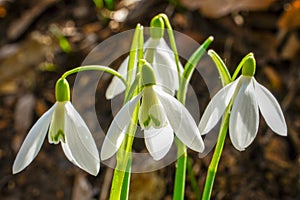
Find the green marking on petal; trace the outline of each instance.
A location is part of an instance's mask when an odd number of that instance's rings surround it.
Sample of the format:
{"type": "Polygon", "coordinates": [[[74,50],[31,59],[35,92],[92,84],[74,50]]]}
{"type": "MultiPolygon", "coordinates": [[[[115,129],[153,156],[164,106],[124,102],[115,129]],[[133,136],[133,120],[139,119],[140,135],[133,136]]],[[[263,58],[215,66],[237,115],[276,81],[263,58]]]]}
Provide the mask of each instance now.
{"type": "Polygon", "coordinates": [[[163,113],[162,114],[162,109],[160,105],[156,95],[152,87],[145,87],[144,89],[143,98],[139,113],[139,121],[143,129],[147,129],[153,126],[155,128],[161,128],[165,123],[166,119],[163,113]]]}
{"type": "Polygon", "coordinates": [[[53,113],[49,131],[49,142],[52,143],[56,144],[59,143],[60,140],[65,141],[64,129],[65,127],[65,103],[60,102],[56,102],[57,105],[53,113]]]}
{"type": "Polygon", "coordinates": [[[159,104],[156,104],[152,105],[152,106],[149,111],[149,114],[151,118],[152,122],[152,126],[156,128],[161,128],[166,120],[162,112],[162,108],[163,109],[159,104]]]}
{"type": "Polygon", "coordinates": [[[153,122],[153,126],[156,128],[160,128],[162,123],[161,123],[160,119],[158,119],[153,116],[151,116],[152,122],[153,122]]]}
{"type": "Polygon", "coordinates": [[[65,144],[65,136],[63,131],[61,130],[57,130],[59,131],[55,134],[51,136],[53,137],[51,138],[54,144],[55,143],[56,144],[60,142],[61,141],[63,141],[65,144]]]}
{"type": "Polygon", "coordinates": [[[143,124],[144,129],[145,127],[148,128],[150,124],[151,120],[151,119],[148,115],[147,119],[142,122],[143,124]]]}

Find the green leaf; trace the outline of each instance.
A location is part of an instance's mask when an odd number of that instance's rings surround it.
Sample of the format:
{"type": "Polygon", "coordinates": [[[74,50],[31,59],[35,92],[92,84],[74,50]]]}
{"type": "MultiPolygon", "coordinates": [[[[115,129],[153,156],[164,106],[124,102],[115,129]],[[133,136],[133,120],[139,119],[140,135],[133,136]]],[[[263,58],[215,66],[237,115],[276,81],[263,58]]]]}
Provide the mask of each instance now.
{"type": "Polygon", "coordinates": [[[229,72],[226,66],[222,60],[216,52],[212,50],[210,50],[209,49],[208,54],[212,59],[216,65],[217,68],[221,79],[222,85],[224,86],[230,83],[231,81],[231,77],[229,72]]]}
{"type": "Polygon", "coordinates": [[[204,42],[192,55],[189,59],[184,68],[183,77],[185,79],[186,79],[188,83],[190,79],[194,70],[197,65],[199,61],[202,57],[213,40],[213,38],[214,37],[210,36],[204,42]]]}
{"type": "Polygon", "coordinates": [[[213,37],[211,36],[209,37],[208,37],[200,47],[194,52],[185,65],[184,70],[182,75],[178,92],[177,96],[179,101],[181,101],[184,105],[185,101],[185,95],[187,87],[188,84],[192,76],[193,72],[196,67],[198,63],[202,57],[213,40],[213,37]]]}

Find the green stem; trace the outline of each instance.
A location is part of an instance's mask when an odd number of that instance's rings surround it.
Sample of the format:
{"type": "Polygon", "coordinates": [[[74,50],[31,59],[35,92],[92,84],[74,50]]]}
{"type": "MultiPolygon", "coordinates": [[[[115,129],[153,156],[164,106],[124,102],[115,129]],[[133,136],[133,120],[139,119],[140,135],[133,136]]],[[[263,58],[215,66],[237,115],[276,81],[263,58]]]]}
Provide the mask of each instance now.
{"type": "Polygon", "coordinates": [[[180,81],[181,72],[180,69],[180,65],[178,51],[176,45],[175,39],[173,31],[173,29],[168,18],[165,14],[162,13],[157,16],[159,16],[164,20],[168,34],[170,42],[171,47],[174,54],[176,65],[177,70],[179,79],[178,80],[180,81]]]}
{"type": "Polygon", "coordinates": [[[131,166],[127,166],[131,164],[131,154],[132,144],[134,139],[134,135],[136,130],[136,126],[138,118],[138,113],[139,107],[138,105],[134,111],[131,122],[129,126],[123,142],[118,152],[117,153],[117,161],[116,168],[115,168],[113,180],[111,188],[110,199],[111,200],[127,199],[128,197],[129,185],[129,174],[125,174],[131,172],[126,170],[130,170],[131,166]],[[120,198],[122,194],[123,198],[120,198]]]}
{"type": "MultiPolygon", "coordinates": [[[[134,121],[131,128],[133,130],[129,133],[132,133],[125,139],[127,140],[126,145],[126,150],[130,156],[127,162],[127,167],[125,172],[124,177],[120,199],[125,200],[127,200],[129,196],[130,179],[131,175],[131,166],[132,160],[131,153],[132,145],[134,138],[134,134],[136,130],[135,124],[137,124],[138,118],[138,113],[139,107],[138,105],[136,109],[137,109],[135,117],[133,119],[134,121]]],[[[137,67],[135,79],[133,83],[133,91],[135,87],[136,88],[137,88],[134,93],[135,94],[136,94],[140,93],[141,89],[140,87],[136,87],[139,85],[140,79],[139,73],[140,71],[140,64],[139,60],[143,58],[143,46],[144,42],[143,31],[143,26],[142,26],[138,24],[137,27],[137,35],[135,39],[139,42],[134,46],[135,50],[135,56],[137,53],[137,61],[138,59],[137,66],[132,66],[137,67]]],[[[128,93],[128,95],[124,102],[125,103],[131,99],[130,94],[130,88],[128,93]]],[[[131,55],[129,59],[133,58],[131,57],[131,55]]]]}
{"type": "Polygon", "coordinates": [[[119,199],[126,200],[127,200],[129,196],[129,188],[130,184],[131,170],[131,165],[132,159],[130,158],[127,164],[126,172],[125,172],[122,188],[121,194],[121,198],[119,199]]]}
{"type": "Polygon", "coordinates": [[[210,199],[214,181],[216,174],[218,166],[221,156],[227,133],[229,123],[229,119],[230,113],[231,103],[227,108],[225,113],[223,117],[217,142],[214,153],[212,159],[212,160],[209,166],[205,184],[203,192],[202,200],[208,200],[210,199]]]}
{"type": "Polygon", "coordinates": [[[192,189],[195,195],[195,198],[198,200],[202,199],[201,198],[200,190],[199,189],[196,178],[195,177],[193,170],[193,165],[192,167],[191,159],[188,158],[187,161],[187,165],[188,177],[190,184],[191,182],[192,189]]]}
{"type": "Polygon", "coordinates": [[[123,78],[121,74],[120,74],[116,71],[109,67],[98,65],[89,65],[85,66],[81,66],[68,71],[64,73],[61,77],[65,79],[66,77],[75,73],[77,73],[81,71],[88,71],[93,70],[106,72],[111,74],[119,78],[124,84],[127,88],[127,81],[123,78]]]}
{"type": "MultiPolygon", "coordinates": [[[[193,54],[190,58],[185,66],[184,71],[182,75],[177,96],[178,100],[184,105],[185,105],[185,97],[186,95],[187,85],[197,64],[203,55],[205,51],[213,40],[213,37],[209,37],[193,54]]],[[[185,182],[186,173],[187,153],[186,147],[181,141],[177,140],[176,145],[177,143],[178,155],[180,155],[179,159],[177,161],[177,166],[175,174],[175,178],[174,189],[173,198],[177,200],[183,200],[184,198],[185,182]]]]}
{"type": "Polygon", "coordinates": [[[187,151],[186,147],[182,142],[177,139],[176,143],[177,145],[178,151],[178,155],[179,157],[177,161],[177,165],[175,177],[175,182],[174,189],[173,200],[183,200],[184,198],[185,183],[186,175],[186,171],[187,155],[187,151]]]}
{"type": "MultiPolygon", "coordinates": [[[[132,150],[132,146],[136,130],[136,126],[138,119],[139,103],[134,111],[133,115],[123,142],[120,149],[117,153],[117,163],[113,179],[110,196],[110,200],[117,200],[121,199],[123,200],[127,200],[129,195],[130,178],[131,168],[132,150]],[[124,168],[126,165],[126,169],[124,168]]],[[[127,87],[126,94],[124,100],[124,104],[128,102],[133,94],[135,95],[139,93],[141,89],[138,85],[140,81],[139,75],[140,69],[140,62],[135,63],[139,66],[134,66],[134,59],[138,58],[138,60],[143,57],[143,45],[144,41],[143,34],[143,26],[137,25],[131,50],[129,57],[128,70],[127,79],[130,80],[127,84],[131,84],[133,67],[137,67],[137,74],[133,83],[131,87],[127,87]]]]}
{"type": "Polygon", "coordinates": [[[111,189],[110,194],[110,200],[119,200],[121,195],[122,189],[121,190],[122,186],[124,177],[124,171],[116,169],[115,168],[114,173],[111,189]]]}

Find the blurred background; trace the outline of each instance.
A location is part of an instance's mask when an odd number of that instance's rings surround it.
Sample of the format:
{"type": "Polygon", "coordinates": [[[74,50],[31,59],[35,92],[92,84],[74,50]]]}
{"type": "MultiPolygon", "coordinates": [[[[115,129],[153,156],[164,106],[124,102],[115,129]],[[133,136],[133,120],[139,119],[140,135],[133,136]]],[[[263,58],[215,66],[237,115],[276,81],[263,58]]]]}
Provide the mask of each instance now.
{"type": "MultiPolygon", "coordinates": [[[[113,170],[102,165],[98,177],[92,177],[72,165],[65,157],[59,145],[51,145],[46,141],[37,157],[26,170],[16,175],[12,175],[11,168],[17,152],[29,129],[44,112],[55,102],[54,91],[55,83],[62,73],[69,69],[80,66],[83,60],[94,47],[107,38],[120,32],[135,28],[137,22],[148,27],[152,17],[162,12],[168,15],[174,30],[181,32],[201,43],[211,34],[215,39],[210,47],[220,54],[232,73],[239,62],[247,53],[253,52],[257,61],[256,79],[270,90],[281,104],[288,126],[288,137],[281,137],[272,132],[261,117],[258,135],[252,145],[243,152],[236,151],[228,139],[221,160],[211,199],[278,199],[293,200],[300,199],[300,93],[300,0],[172,0],[123,0],[118,1],[86,0],[0,0],[0,199],[10,200],[25,199],[70,199],[75,200],[88,199],[108,199],[113,170]]],[[[174,163],[155,172],[131,175],[130,199],[158,199],[171,200],[175,167],[174,163]]],[[[197,183],[201,193],[204,184],[207,168],[211,159],[212,153],[200,160],[195,152],[191,152],[191,160],[197,183]]],[[[112,77],[107,77],[98,88],[99,98],[96,106],[104,116],[102,122],[106,128],[111,121],[110,102],[105,100],[104,91],[112,77]]],[[[188,176],[186,186],[185,199],[196,199],[197,195],[193,190],[188,176]]],[[[75,77],[69,77],[70,86],[75,77]]]]}

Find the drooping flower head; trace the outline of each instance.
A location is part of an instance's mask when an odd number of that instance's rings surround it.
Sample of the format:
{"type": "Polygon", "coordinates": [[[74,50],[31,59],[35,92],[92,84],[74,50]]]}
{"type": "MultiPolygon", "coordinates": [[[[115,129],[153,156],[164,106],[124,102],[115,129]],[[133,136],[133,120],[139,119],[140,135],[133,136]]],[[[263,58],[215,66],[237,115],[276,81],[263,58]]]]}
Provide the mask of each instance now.
{"type": "Polygon", "coordinates": [[[13,165],[13,174],[18,173],[28,166],[37,155],[40,150],[49,128],[48,137],[49,144],[50,143],[56,144],[61,143],[64,152],[67,158],[74,164],[93,175],[97,175],[100,168],[100,162],[97,148],[93,138],[86,124],[70,102],[70,92],[69,85],[66,79],[62,78],[57,81],[56,85],[55,94],[57,102],[45,113],[41,117],[30,130],[23,143],[18,153],[13,165]]]}
{"type": "Polygon", "coordinates": [[[232,102],[232,107],[229,122],[229,133],[232,143],[236,149],[243,151],[252,143],[256,136],[258,130],[259,120],[259,109],[268,126],[276,133],[282,136],[287,136],[287,128],[284,116],[279,104],[270,91],[256,81],[254,77],[256,67],[256,63],[253,54],[251,53],[244,58],[246,59],[244,63],[241,76],[233,82],[227,85],[218,92],[212,99],[208,105],[200,121],[199,129],[202,134],[208,133],[217,123],[223,114],[227,106],[232,102]]]}
{"type": "MultiPolygon", "coordinates": [[[[155,16],[152,20],[150,24],[150,38],[145,42],[144,47],[144,56],[147,61],[152,65],[156,78],[157,84],[170,94],[173,95],[179,86],[178,73],[174,52],[169,47],[164,38],[164,31],[165,27],[163,19],[159,16],[155,16]]],[[[113,78],[106,91],[106,98],[111,99],[121,93],[125,90],[125,86],[117,77],[113,77],[113,78]]],[[[129,59],[129,55],[121,64],[118,71],[126,80],[127,74],[127,68],[129,59]]],[[[131,73],[136,74],[137,64],[137,55],[135,55],[135,62],[134,67],[131,73]]],[[[179,63],[179,74],[183,71],[183,66],[179,63]]]]}
{"type": "Polygon", "coordinates": [[[138,116],[140,126],[144,131],[145,143],[148,150],[151,155],[155,160],[159,160],[167,154],[172,145],[175,133],[179,140],[180,140],[190,148],[198,152],[202,152],[204,149],[204,144],[199,131],[192,117],[188,111],[178,100],[155,85],[156,83],[155,75],[150,64],[145,62],[141,73],[143,89],[140,93],[124,105],[115,117],[108,131],[103,144],[101,152],[101,159],[105,160],[113,156],[119,148],[124,138],[135,108],[141,98],[142,101],[138,116]]]}

